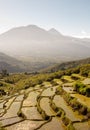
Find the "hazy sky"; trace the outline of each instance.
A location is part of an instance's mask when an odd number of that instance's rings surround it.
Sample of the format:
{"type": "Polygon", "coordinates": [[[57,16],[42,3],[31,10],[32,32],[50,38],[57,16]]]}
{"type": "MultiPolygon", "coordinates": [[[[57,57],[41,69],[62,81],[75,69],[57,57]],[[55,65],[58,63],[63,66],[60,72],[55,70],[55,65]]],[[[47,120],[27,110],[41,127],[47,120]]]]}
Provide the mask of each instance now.
{"type": "Polygon", "coordinates": [[[78,36],[83,37],[89,37],[90,35],[90,0],[0,0],[0,33],[1,33],[13,27],[26,25],[33,24],[37,25],[44,28],[45,29],[55,28],[61,32],[62,33],[66,35],[78,36]]]}

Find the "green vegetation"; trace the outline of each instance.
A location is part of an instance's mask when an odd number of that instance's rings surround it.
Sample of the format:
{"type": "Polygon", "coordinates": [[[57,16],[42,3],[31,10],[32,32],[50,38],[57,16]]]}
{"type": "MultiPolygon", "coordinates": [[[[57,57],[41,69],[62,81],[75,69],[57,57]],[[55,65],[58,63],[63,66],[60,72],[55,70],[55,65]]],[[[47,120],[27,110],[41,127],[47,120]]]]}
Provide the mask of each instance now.
{"type": "Polygon", "coordinates": [[[81,66],[80,69],[80,74],[84,76],[88,76],[90,72],[90,64],[86,64],[88,65],[81,66]]]}
{"type": "Polygon", "coordinates": [[[78,93],[79,93],[83,95],[87,95],[86,96],[90,97],[90,86],[86,85],[79,81],[77,81],[74,85],[74,90],[78,93]]]}
{"type": "MultiPolygon", "coordinates": [[[[50,66],[47,70],[46,68],[46,73],[47,71],[50,72],[55,72],[61,70],[66,70],[66,72],[67,74],[65,75],[70,75],[72,73],[80,73],[80,69],[82,65],[82,68],[84,65],[87,71],[87,67],[88,64],[90,68],[90,66],[90,58],[88,58],[86,59],[80,60],[67,62],[59,64],[50,68],[50,66]],[[71,69],[72,71],[73,72],[70,71],[71,69]],[[77,68],[77,66],[78,66],[78,67],[77,68]]],[[[90,70],[90,69],[89,67],[88,69],[90,70]]],[[[82,69],[84,70],[84,68],[82,69]]],[[[45,70],[44,71],[45,73],[45,70]]],[[[84,71],[84,72],[85,72],[86,71],[84,71]]],[[[90,72],[90,71],[89,71],[89,72],[90,72]]]]}
{"type": "Polygon", "coordinates": [[[64,82],[73,82],[73,78],[72,80],[71,77],[66,75],[64,76],[62,76],[61,80],[64,82]]]}
{"type": "Polygon", "coordinates": [[[81,76],[82,75],[76,74],[72,74],[71,77],[72,79],[77,80],[83,80],[85,78],[81,76]]]}
{"type": "Polygon", "coordinates": [[[68,127],[67,125],[67,130],[75,130],[75,128],[74,128],[72,123],[69,123],[68,127]]]}

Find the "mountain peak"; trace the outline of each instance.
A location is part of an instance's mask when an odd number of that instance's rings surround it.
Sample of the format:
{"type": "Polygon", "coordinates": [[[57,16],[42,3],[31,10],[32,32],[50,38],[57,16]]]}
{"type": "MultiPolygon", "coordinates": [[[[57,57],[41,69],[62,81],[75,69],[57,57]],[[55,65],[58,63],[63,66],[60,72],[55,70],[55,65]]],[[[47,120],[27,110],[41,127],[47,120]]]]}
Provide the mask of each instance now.
{"type": "Polygon", "coordinates": [[[41,30],[46,31],[46,30],[36,25],[30,24],[32,25],[28,25],[24,27],[29,29],[33,30],[31,29],[36,30],[41,30]]]}
{"type": "Polygon", "coordinates": [[[48,32],[54,35],[60,35],[58,36],[63,35],[61,33],[54,28],[51,28],[48,32]]]}
{"type": "Polygon", "coordinates": [[[27,27],[30,28],[28,27],[33,28],[40,28],[36,25],[33,24],[25,26],[27,27]]]}

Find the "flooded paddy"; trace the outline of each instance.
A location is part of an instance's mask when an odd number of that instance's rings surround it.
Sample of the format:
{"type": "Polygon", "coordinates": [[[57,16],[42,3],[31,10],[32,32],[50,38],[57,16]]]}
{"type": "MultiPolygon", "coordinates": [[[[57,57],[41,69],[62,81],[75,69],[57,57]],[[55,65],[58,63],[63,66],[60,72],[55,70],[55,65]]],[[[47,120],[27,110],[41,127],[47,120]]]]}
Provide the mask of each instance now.
{"type": "Polygon", "coordinates": [[[90,122],[85,122],[81,123],[74,123],[74,126],[76,130],[90,130],[90,122]]]}
{"type": "Polygon", "coordinates": [[[46,89],[43,91],[41,96],[50,96],[54,95],[55,92],[57,87],[59,86],[54,86],[56,87],[51,87],[46,89]]]}
{"type": "Polygon", "coordinates": [[[37,107],[25,107],[21,109],[24,115],[25,115],[27,119],[35,119],[42,120],[42,118],[38,111],[37,112],[37,107]]]}
{"type": "Polygon", "coordinates": [[[7,111],[3,116],[3,117],[0,118],[0,120],[7,118],[9,118],[17,116],[17,114],[19,110],[21,103],[19,102],[13,102],[9,109],[7,111]]]}
{"type": "Polygon", "coordinates": [[[43,85],[45,88],[50,87],[52,86],[50,82],[43,82],[43,85]]]}
{"type": "Polygon", "coordinates": [[[39,130],[65,130],[65,126],[63,125],[62,121],[56,118],[54,118],[50,121],[52,122],[48,122],[45,126],[44,124],[39,130]]]}
{"type": "Polygon", "coordinates": [[[15,99],[17,97],[13,97],[9,99],[8,99],[6,103],[4,105],[6,110],[7,109],[8,109],[15,99]]]}
{"type": "Polygon", "coordinates": [[[49,98],[42,98],[40,101],[40,105],[42,109],[46,112],[46,114],[50,116],[54,115],[49,103],[49,98]]]}
{"type": "Polygon", "coordinates": [[[14,100],[17,101],[22,101],[24,97],[24,94],[22,95],[16,96],[18,97],[14,100]]]}
{"type": "Polygon", "coordinates": [[[42,124],[46,122],[44,121],[30,121],[26,120],[24,121],[11,126],[7,127],[7,130],[34,130],[38,127],[42,125],[42,124]]]}
{"type": "Polygon", "coordinates": [[[72,87],[64,87],[63,85],[63,88],[66,92],[71,93],[76,93],[74,92],[72,87]]]}
{"type": "Polygon", "coordinates": [[[85,83],[83,84],[90,85],[90,78],[87,78],[81,82],[85,83]]]}
{"type": "Polygon", "coordinates": [[[15,123],[17,123],[23,120],[21,119],[23,118],[18,117],[14,117],[12,118],[7,118],[0,121],[2,124],[2,126],[7,126],[11,125],[15,123]]]}
{"type": "Polygon", "coordinates": [[[3,105],[7,102],[5,101],[4,101],[0,103],[0,109],[3,109],[3,105]]]}
{"type": "Polygon", "coordinates": [[[39,92],[33,91],[29,93],[27,98],[24,100],[23,105],[24,106],[35,106],[37,102],[36,99],[39,94],[39,92]]]}
{"type": "Polygon", "coordinates": [[[63,98],[64,97],[59,96],[61,95],[56,95],[54,98],[53,102],[57,105],[55,106],[62,108],[65,112],[67,117],[72,121],[81,121],[83,118],[83,116],[82,116],[77,113],[73,111],[71,107],[67,105],[63,98]]]}

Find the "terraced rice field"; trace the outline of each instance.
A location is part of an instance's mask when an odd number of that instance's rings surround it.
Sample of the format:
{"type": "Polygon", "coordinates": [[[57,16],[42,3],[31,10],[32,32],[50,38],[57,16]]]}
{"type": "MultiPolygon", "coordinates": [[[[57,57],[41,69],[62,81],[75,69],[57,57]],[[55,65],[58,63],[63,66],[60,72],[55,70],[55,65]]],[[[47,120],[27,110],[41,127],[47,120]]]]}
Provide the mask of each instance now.
{"type": "MultiPolygon", "coordinates": [[[[54,79],[54,82],[57,82],[58,85],[54,85],[49,82],[43,82],[41,86],[43,86],[44,87],[40,87],[40,85],[36,85],[33,89],[32,87],[25,90],[22,90],[16,94],[12,96],[6,96],[1,99],[0,100],[0,123],[3,125],[1,126],[5,128],[8,130],[75,130],[90,130],[90,118],[87,119],[85,115],[81,114],[78,110],[74,110],[71,106],[69,106],[65,100],[62,95],[56,93],[57,88],[61,85],[63,90],[67,93],[70,93],[71,96],[76,98],[78,102],[82,103],[82,104],[88,106],[86,107],[90,108],[90,98],[88,97],[86,97],[80,94],[75,93],[73,90],[74,79],[71,78],[73,77],[65,76],[61,79],[54,79]]],[[[90,78],[86,79],[88,80],[83,80],[83,82],[88,83],[86,82],[90,83],[90,78]]]]}

